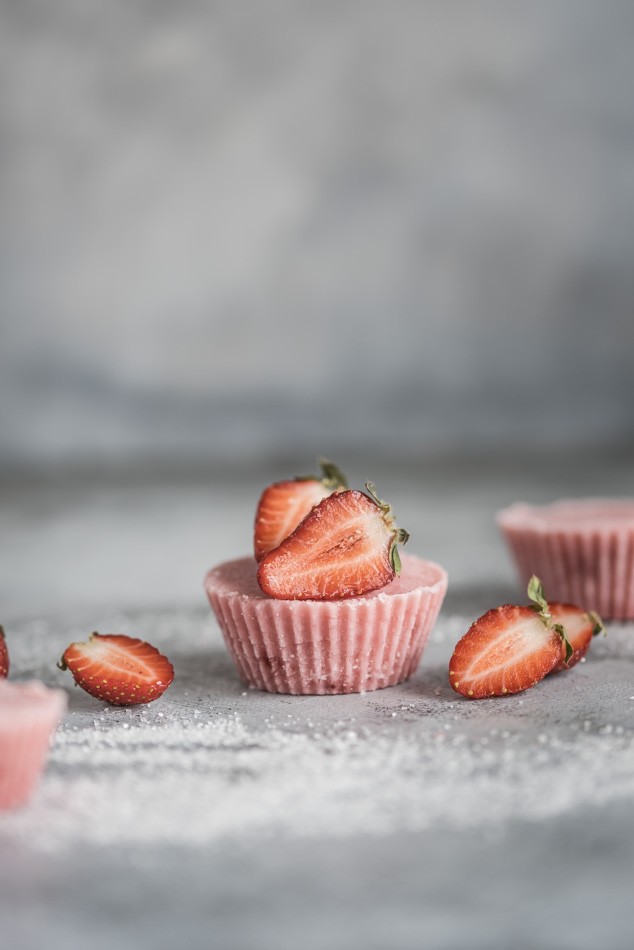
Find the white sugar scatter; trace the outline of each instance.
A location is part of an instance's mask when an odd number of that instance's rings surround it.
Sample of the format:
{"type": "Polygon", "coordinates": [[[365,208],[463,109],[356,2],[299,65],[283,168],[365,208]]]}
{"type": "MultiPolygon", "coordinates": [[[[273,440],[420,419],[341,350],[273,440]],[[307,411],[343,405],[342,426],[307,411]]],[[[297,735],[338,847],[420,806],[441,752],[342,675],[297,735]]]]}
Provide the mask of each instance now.
{"type": "MultiPolygon", "coordinates": [[[[343,837],[360,834],[381,835],[443,826],[463,828],[545,818],[586,805],[602,805],[634,795],[634,718],[627,658],[631,657],[632,627],[611,634],[610,644],[595,644],[585,667],[553,676],[521,696],[475,702],[456,698],[446,683],[447,662],[454,642],[450,636],[428,646],[421,668],[409,684],[376,693],[336,697],[288,697],[243,690],[216,632],[194,611],[116,617],[120,629],[147,638],[168,652],[176,669],[175,683],[156,704],[128,709],[107,707],[71,686],[68,676],[42,662],[42,653],[59,656],[68,638],[62,622],[24,624],[13,659],[17,667],[68,689],[71,707],[52,748],[46,776],[31,804],[23,810],[0,815],[0,844],[61,852],[88,844],[118,846],[166,844],[206,847],[218,841],[252,840],[254,836],[286,838],[343,837]]],[[[465,618],[448,618],[443,629],[463,628],[465,618]]]]}
{"type": "Polygon", "coordinates": [[[30,838],[40,849],[55,849],[85,841],[96,844],[157,842],[203,846],[220,838],[265,834],[301,836],[383,834],[401,829],[420,830],[443,823],[464,827],[518,817],[537,819],[561,812],[580,802],[599,803],[634,794],[631,737],[607,748],[600,735],[589,735],[582,746],[559,739],[541,739],[520,752],[503,743],[494,748],[465,738],[448,752],[437,750],[446,733],[422,731],[412,735],[337,733],[315,737],[275,728],[256,733],[246,728],[239,717],[220,719],[193,734],[175,720],[160,728],[114,726],[106,733],[66,729],[61,732],[52,753],[52,767],[40,794],[29,809],[5,819],[5,831],[30,838]],[[551,766],[556,762],[561,772],[553,786],[551,766]]]}

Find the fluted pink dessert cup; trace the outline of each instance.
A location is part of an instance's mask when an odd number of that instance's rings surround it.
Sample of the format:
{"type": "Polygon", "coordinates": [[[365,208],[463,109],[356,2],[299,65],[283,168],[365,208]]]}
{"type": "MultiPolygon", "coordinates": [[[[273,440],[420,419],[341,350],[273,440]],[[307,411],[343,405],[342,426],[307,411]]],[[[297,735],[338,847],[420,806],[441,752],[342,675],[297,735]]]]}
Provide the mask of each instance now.
{"type": "Polygon", "coordinates": [[[564,500],[545,505],[515,504],[497,513],[497,522],[512,554],[522,583],[526,584],[532,574],[537,574],[542,580],[549,599],[569,602],[597,612],[605,619],[634,620],[634,498],[564,500]]]}
{"type": "Polygon", "coordinates": [[[416,668],[443,601],[447,587],[447,574],[439,564],[402,554],[402,573],[382,589],[362,596],[334,601],[300,600],[279,600],[266,596],[257,585],[255,559],[247,558],[226,562],[210,570],[205,579],[205,588],[230,653],[243,680],[253,687],[271,692],[300,695],[342,694],[368,691],[398,684],[410,677],[416,668]]]}
{"type": "Polygon", "coordinates": [[[0,809],[10,809],[24,804],[30,797],[45,766],[50,740],[64,713],[67,703],[66,693],[61,690],[48,688],[38,681],[18,683],[1,680],[0,685],[0,809]]]}

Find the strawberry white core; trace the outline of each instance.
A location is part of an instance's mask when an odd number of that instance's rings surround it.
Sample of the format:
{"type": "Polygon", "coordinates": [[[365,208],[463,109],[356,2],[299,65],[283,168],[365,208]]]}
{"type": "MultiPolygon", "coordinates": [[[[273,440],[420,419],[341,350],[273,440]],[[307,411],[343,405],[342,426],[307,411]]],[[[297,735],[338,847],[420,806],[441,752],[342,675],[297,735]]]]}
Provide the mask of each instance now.
{"type": "Polygon", "coordinates": [[[473,664],[466,666],[466,674],[469,679],[492,675],[503,671],[511,664],[520,664],[542,650],[544,646],[551,638],[551,634],[539,618],[520,620],[510,628],[502,630],[474,659],[473,664]]]}
{"type": "Polygon", "coordinates": [[[94,637],[82,646],[82,652],[91,659],[103,664],[114,671],[149,679],[155,682],[155,670],[138,656],[131,655],[134,646],[122,649],[113,644],[111,640],[100,637],[94,637]]]}

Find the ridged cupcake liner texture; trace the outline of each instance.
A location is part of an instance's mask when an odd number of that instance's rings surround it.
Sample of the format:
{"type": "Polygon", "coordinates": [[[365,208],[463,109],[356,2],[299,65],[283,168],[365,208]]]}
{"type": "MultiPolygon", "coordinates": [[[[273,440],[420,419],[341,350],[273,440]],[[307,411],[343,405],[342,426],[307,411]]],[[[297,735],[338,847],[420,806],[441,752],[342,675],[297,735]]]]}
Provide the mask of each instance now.
{"type": "Polygon", "coordinates": [[[67,703],[66,694],[61,690],[49,689],[39,682],[9,683],[2,681],[0,685],[0,810],[11,809],[25,804],[31,796],[46,764],[51,737],[63,716],[67,703]]]}
{"type": "Polygon", "coordinates": [[[634,501],[603,500],[598,499],[575,502],[560,502],[544,506],[514,505],[498,513],[497,522],[513,557],[522,583],[526,585],[532,574],[537,574],[542,580],[549,599],[569,602],[597,612],[603,618],[623,621],[634,619],[634,501]]]}
{"type": "Polygon", "coordinates": [[[447,586],[447,575],[440,566],[411,556],[403,556],[403,574],[381,591],[364,596],[336,601],[300,601],[278,600],[265,596],[257,586],[255,562],[251,557],[225,563],[210,571],[205,580],[206,591],[227,645],[241,676],[250,686],[271,692],[301,695],[315,695],[363,692],[398,684],[413,675],[443,601],[447,586]]]}

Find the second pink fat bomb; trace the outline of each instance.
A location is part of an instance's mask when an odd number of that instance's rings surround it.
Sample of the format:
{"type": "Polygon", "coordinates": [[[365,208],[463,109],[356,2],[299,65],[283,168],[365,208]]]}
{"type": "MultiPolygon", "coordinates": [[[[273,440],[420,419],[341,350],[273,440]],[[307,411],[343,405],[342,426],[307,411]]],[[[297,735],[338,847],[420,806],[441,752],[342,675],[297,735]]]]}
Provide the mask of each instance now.
{"type": "Polygon", "coordinates": [[[249,557],[223,563],[211,570],[205,578],[205,588],[229,650],[241,676],[250,686],[272,692],[294,694],[337,694],[369,691],[401,683],[414,673],[442,603],[447,589],[447,573],[438,564],[409,555],[402,555],[402,573],[384,588],[359,597],[328,601],[277,600],[264,594],[257,584],[255,559],[249,557]]]}
{"type": "Polygon", "coordinates": [[[605,619],[634,620],[634,499],[587,499],[563,500],[544,505],[515,504],[497,513],[497,522],[515,560],[522,584],[526,584],[533,573],[539,576],[550,599],[570,602],[597,612],[605,619]]]}
{"type": "Polygon", "coordinates": [[[39,681],[21,682],[11,682],[3,680],[0,684],[0,809],[8,809],[24,804],[30,796],[45,766],[51,736],[57,727],[66,709],[67,699],[65,692],[47,687],[39,681]]]}

